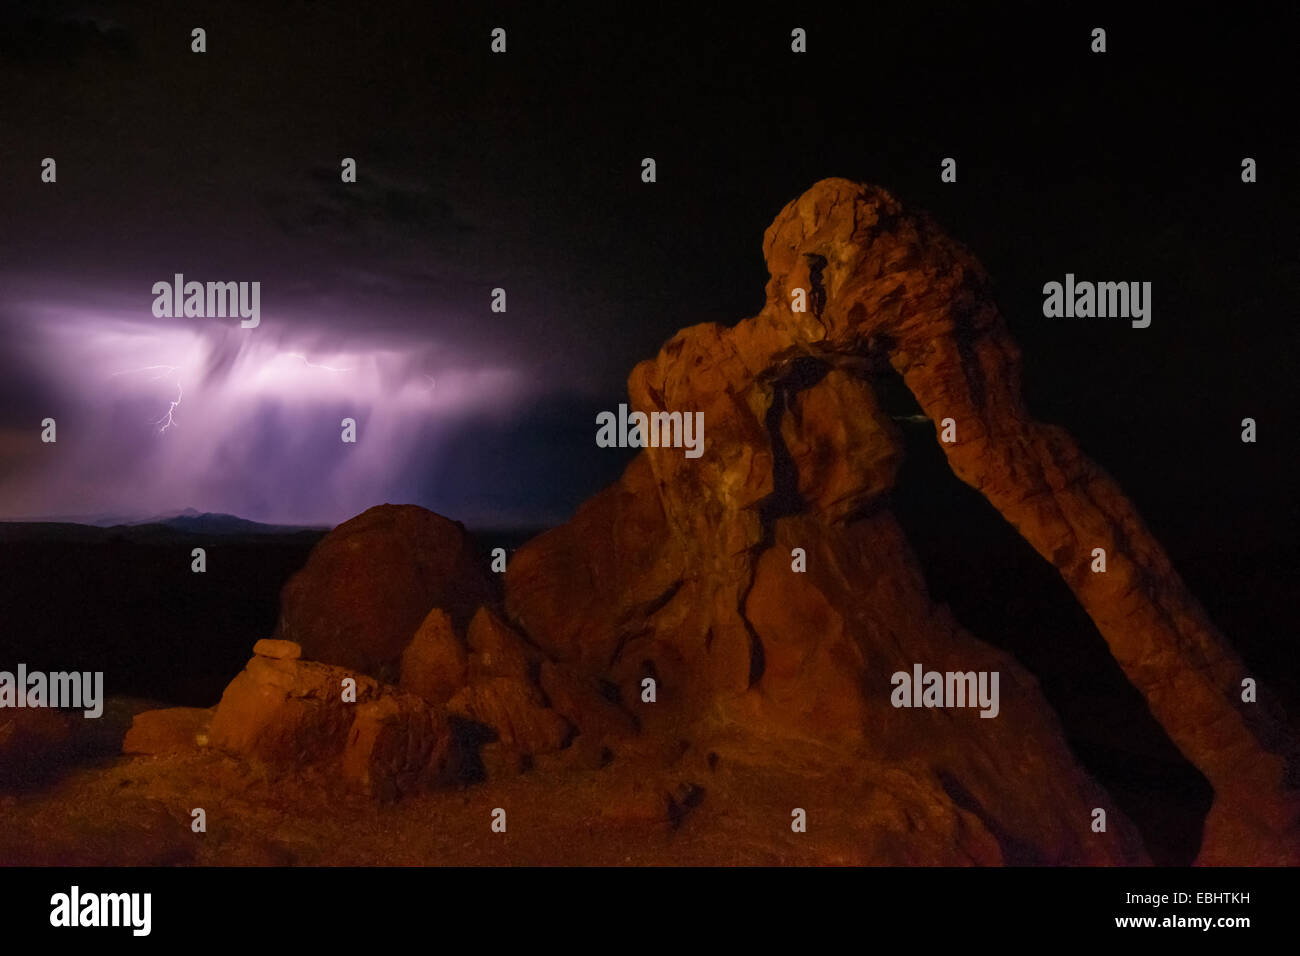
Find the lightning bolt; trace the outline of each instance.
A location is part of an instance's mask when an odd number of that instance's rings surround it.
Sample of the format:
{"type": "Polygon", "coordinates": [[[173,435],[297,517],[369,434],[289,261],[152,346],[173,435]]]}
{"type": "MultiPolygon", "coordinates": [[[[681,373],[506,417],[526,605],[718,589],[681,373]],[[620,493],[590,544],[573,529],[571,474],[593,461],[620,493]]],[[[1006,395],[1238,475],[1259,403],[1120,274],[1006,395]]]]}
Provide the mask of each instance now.
{"type": "MultiPolygon", "coordinates": [[[[182,399],[183,393],[179,377],[177,377],[176,383],[178,391],[177,399],[171,402],[167,412],[157,420],[152,420],[149,424],[160,425],[159,434],[163,433],[169,428],[178,424],[175,419],[175,412],[182,399]]],[[[144,367],[112,373],[110,377],[159,370],[163,370],[160,374],[149,377],[152,382],[168,377],[169,373],[180,372],[181,366],[161,365],[153,365],[144,367]]]]}
{"type": "MultiPolygon", "coordinates": [[[[112,373],[111,377],[116,377],[122,375],[133,374],[140,372],[161,369],[173,372],[178,371],[181,367],[165,365],[154,365],[140,368],[112,373]]],[[[151,380],[157,380],[166,377],[166,371],[162,374],[151,377],[151,380]]]]}
{"type": "Polygon", "coordinates": [[[179,380],[177,383],[178,393],[177,399],[171,402],[168,410],[163,417],[151,423],[154,424],[161,424],[159,434],[165,433],[168,428],[177,424],[174,418],[175,411],[181,401],[183,394],[179,380]]]}
{"type": "MultiPolygon", "coordinates": [[[[169,429],[179,424],[176,418],[176,412],[183,399],[183,388],[178,374],[184,367],[159,364],[121,371],[112,373],[111,377],[151,372],[158,373],[150,376],[149,381],[156,381],[167,378],[174,378],[177,389],[177,398],[171,401],[167,410],[159,419],[152,420],[150,424],[159,426],[158,433],[163,434],[169,429]]],[[[348,372],[353,369],[336,367],[311,362],[302,353],[282,353],[300,360],[309,368],[335,373],[348,372]]],[[[426,376],[429,380],[432,388],[433,377],[426,376]]]]}
{"type": "Polygon", "coordinates": [[[295,357],[303,361],[305,365],[311,368],[319,369],[331,372],[344,372],[351,371],[351,368],[338,368],[325,365],[311,363],[305,356],[299,353],[284,353],[291,357],[295,357]]]}

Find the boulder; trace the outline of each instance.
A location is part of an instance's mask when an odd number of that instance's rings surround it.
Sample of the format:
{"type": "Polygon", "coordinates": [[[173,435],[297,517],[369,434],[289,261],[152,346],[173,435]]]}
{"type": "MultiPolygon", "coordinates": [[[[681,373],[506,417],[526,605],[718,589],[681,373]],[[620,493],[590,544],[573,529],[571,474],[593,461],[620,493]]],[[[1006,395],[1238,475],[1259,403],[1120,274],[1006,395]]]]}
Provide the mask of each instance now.
{"type": "Polygon", "coordinates": [[[403,653],[401,660],[399,686],[435,705],[443,705],[467,682],[469,655],[464,643],[456,633],[449,615],[440,608],[433,608],[426,617],[403,653]]]}
{"type": "MultiPolygon", "coordinates": [[[[415,695],[344,669],[311,661],[278,659],[255,656],[226,689],[213,715],[209,737],[213,747],[286,771],[315,766],[334,766],[346,785],[379,799],[388,800],[422,789],[452,783],[460,769],[459,750],[446,712],[415,695]],[[343,699],[343,682],[349,678],[356,681],[356,702],[343,699]]],[[[199,722],[201,712],[179,715],[166,711],[146,721],[142,734],[153,722],[170,728],[188,721],[199,722]]]]}
{"type": "Polygon", "coordinates": [[[562,748],[571,736],[572,728],[559,714],[547,707],[541,693],[528,681],[510,677],[494,677],[471,685],[458,692],[448,704],[448,712],[488,727],[494,732],[500,742],[525,754],[548,753],[562,748]]]}
{"type": "Polygon", "coordinates": [[[398,680],[401,654],[433,607],[445,609],[456,626],[463,628],[478,607],[491,601],[492,593],[486,568],[464,526],[414,505],[382,505],[370,509],[334,529],[315,546],[304,567],[291,578],[281,594],[281,615],[275,638],[300,644],[303,655],[314,661],[348,668],[388,681],[398,680]]]}
{"type": "Polygon", "coordinates": [[[293,661],[254,657],[226,688],[213,716],[209,739],[213,746],[270,764],[293,767],[303,766],[336,757],[342,752],[357,706],[381,696],[381,686],[377,681],[342,668],[311,661],[293,661]],[[343,679],[356,680],[356,704],[343,702],[343,679]]]}
{"type": "Polygon", "coordinates": [[[343,778],[365,793],[387,801],[426,788],[449,784],[453,781],[459,768],[455,741],[446,715],[412,694],[390,694],[357,706],[342,757],[343,778]]]}
{"type": "Polygon", "coordinates": [[[159,754],[178,753],[196,750],[208,744],[210,727],[216,708],[177,707],[143,712],[135,716],[123,742],[122,751],[127,754],[159,754]]]}
{"type": "Polygon", "coordinates": [[[255,655],[274,659],[291,660],[296,660],[302,657],[302,650],[301,646],[291,641],[272,639],[260,639],[254,646],[253,650],[255,655]]]}
{"type": "Polygon", "coordinates": [[[468,677],[473,682],[488,680],[495,677],[506,677],[525,682],[529,681],[536,665],[540,663],[542,656],[539,651],[527,645],[523,638],[502,619],[488,608],[480,608],[471,620],[468,631],[470,654],[468,665],[468,677]]]}
{"type": "Polygon", "coordinates": [[[635,719],[605,696],[595,683],[574,674],[564,667],[545,660],[540,667],[539,685],[552,709],[580,731],[581,735],[589,741],[599,741],[608,738],[634,734],[637,729],[635,719]]]}

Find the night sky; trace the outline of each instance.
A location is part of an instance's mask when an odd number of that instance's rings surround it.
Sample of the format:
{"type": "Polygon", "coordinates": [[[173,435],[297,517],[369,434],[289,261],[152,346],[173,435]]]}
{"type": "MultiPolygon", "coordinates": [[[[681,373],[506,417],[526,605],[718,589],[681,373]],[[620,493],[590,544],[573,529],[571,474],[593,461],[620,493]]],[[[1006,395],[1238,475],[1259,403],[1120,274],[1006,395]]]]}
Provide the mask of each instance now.
{"type": "Polygon", "coordinates": [[[381,501],[418,503],[477,527],[554,524],[618,474],[631,453],[595,447],[595,414],[626,400],[625,376],[679,328],[707,320],[733,324],[763,305],[762,232],[784,205],[819,179],[835,175],[877,183],[935,218],[984,262],[1025,359],[1026,395],[1037,418],[1065,425],[1129,493],[1157,532],[1289,539],[1294,532],[1298,257],[1295,24],[1248,11],[1147,21],[1091,3],[1063,14],[1042,4],[992,13],[886,10],[858,3],[852,22],[824,3],[744,18],[694,9],[676,19],[655,4],[615,15],[511,11],[487,3],[453,16],[427,3],[8,4],[0,16],[0,518],[66,515],[153,515],[190,507],[282,523],[336,523],[381,501]],[[1153,282],[1153,325],[1141,331],[1118,319],[1044,319],[1041,287],[1070,271],[1082,279],[1153,282]],[[153,317],[151,287],[178,272],[195,281],[261,281],[261,326],[242,330],[234,320],[153,317]],[[1108,29],[1108,53],[1089,53],[1091,27],[1108,29]],[[807,29],[809,53],[790,53],[790,29],[807,29]],[[359,422],[358,444],[339,442],[341,418],[359,422]],[[1241,418],[1258,419],[1258,444],[1240,442],[1241,418]],[[940,182],[940,159],[958,159],[958,183],[940,182]],[[57,418],[58,444],[41,444],[40,421],[57,418]],[[341,158],[357,159],[358,183],[340,183],[341,158]],[[58,184],[39,181],[44,156],[58,160],[58,184]],[[489,32],[507,29],[508,53],[490,53],[489,32]],[[1258,183],[1240,182],[1244,156],[1258,160],[1258,183]],[[492,288],[506,288],[508,313],[489,310],[492,288]],[[207,29],[207,53],[189,51],[194,26],[207,29]],[[644,156],[656,158],[658,183],[640,182],[644,156]],[[172,428],[157,424],[179,394],[172,428]]]}

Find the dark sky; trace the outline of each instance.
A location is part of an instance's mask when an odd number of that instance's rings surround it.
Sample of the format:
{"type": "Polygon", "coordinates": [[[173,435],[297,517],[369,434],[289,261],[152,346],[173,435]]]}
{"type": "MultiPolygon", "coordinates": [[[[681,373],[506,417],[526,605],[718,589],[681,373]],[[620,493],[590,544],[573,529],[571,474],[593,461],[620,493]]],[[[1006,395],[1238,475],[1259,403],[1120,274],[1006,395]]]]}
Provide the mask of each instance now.
{"type": "Polygon", "coordinates": [[[935,217],[984,261],[1025,358],[1028,401],[1039,418],[1063,424],[1115,475],[1155,526],[1204,524],[1230,535],[1294,531],[1298,256],[1295,23],[1235,5],[1229,14],[1148,21],[1093,3],[1062,13],[1046,3],[985,13],[855,3],[853,20],[823,3],[767,17],[659,9],[524,14],[486,3],[453,16],[427,3],[287,3],[8,4],[0,22],[0,516],[160,513],[189,506],[279,522],[336,522],[379,501],[414,501],[475,525],[551,524],[620,472],[628,453],[595,448],[595,413],[624,401],[626,373],[683,325],[739,321],[763,305],[762,232],[785,203],[827,175],[873,181],[935,217]],[[1153,325],[1140,331],[1119,320],[1045,320],[1041,286],[1069,271],[1083,278],[1153,282],[1153,325]],[[179,272],[194,280],[260,280],[262,324],[252,331],[215,318],[154,318],[152,284],[179,272]],[[1260,443],[1242,445],[1239,421],[1258,418],[1260,443]],[[343,416],[361,424],[355,447],[338,440],[343,416]],[[1089,53],[1091,27],[1108,29],[1108,53],[1089,53]],[[792,27],[808,30],[809,53],[789,52],[792,27]],[[1259,183],[1240,182],[1241,157],[1258,160],[1259,183]],[[39,442],[43,417],[58,419],[57,445],[39,442]],[[958,159],[958,183],[940,183],[942,157],[958,159]],[[43,157],[57,158],[58,184],[38,180],[43,157]],[[359,182],[339,182],[342,157],[357,159],[359,182]],[[206,28],[208,53],[190,53],[190,29],[206,28]],[[508,313],[489,311],[490,289],[507,289],[508,313]],[[507,29],[508,53],[488,51],[494,26],[507,29]],[[657,159],[658,183],[640,182],[642,157],[657,159]]]}

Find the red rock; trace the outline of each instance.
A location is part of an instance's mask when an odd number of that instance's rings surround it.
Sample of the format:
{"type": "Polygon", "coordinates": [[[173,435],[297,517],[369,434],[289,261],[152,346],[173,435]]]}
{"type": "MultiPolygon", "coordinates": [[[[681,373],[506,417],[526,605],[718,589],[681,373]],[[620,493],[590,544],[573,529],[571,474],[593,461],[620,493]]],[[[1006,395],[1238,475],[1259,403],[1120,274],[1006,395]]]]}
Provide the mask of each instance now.
{"type": "Polygon", "coordinates": [[[583,737],[595,741],[636,733],[637,726],[631,716],[604,696],[594,684],[573,674],[562,666],[546,660],[540,667],[539,685],[552,709],[578,729],[583,737]]]}
{"type": "MultiPolygon", "coordinates": [[[[1087,553],[1036,531],[1041,503],[1061,500],[1053,475],[1072,460],[1068,452],[1049,470],[1035,447],[1047,447],[1018,400],[1017,353],[1000,322],[979,263],[923,217],[908,215],[886,192],[829,179],[786,208],[764,237],[771,278],[763,312],[729,329],[711,323],[684,329],[628,377],[634,409],[705,414],[705,448],[698,459],[672,447],[646,448],[613,486],[584,505],[570,523],[539,537],[516,552],[506,579],[506,608],[533,640],[583,680],[612,679],[652,737],[707,732],[712,721],[747,729],[726,756],[761,762],[783,740],[809,739],[887,768],[919,763],[935,783],[891,797],[901,806],[928,801],[946,824],[925,840],[967,840],[974,822],[1005,837],[1012,861],[1134,862],[1144,859],[1139,836],[1076,762],[1034,680],[1011,660],[970,637],[928,599],[916,560],[882,502],[897,477],[901,449],[895,426],[879,409],[871,384],[873,369],[893,365],[933,420],[955,416],[962,442],[943,446],[958,473],[982,490],[1051,561],[1087,553]],[[889,706],[890,673],[918,661],[939,670],[998,670],[1004,675],[1002,715],[994,721],[889,706]],[[1088,826],[1092,806],[1111,807],[1108,835],[1093,835],[1088,826]],[[793,314],[789,305],[793,287],[811,290],[812,311],[793,314]],[[643,706],[636,695],[645,675],[657,679],[660,700],[643,706]],[[806,571],[791,569],[792,549],[805,549],[806,571]],[[997,455],[986,454],[991,435],[1001,443],[997,455]]],[[[1084,494],[1114,503],[1123,496],[1092,483],[1059,526],[1113,543],[1137,526],[1126,511],[1089,514],[1084,494]]],[[[954,847],[937,843],[909,850],[908,858],[951,859],[954,847]]],[[[1090,607],[1103,632],[1134,624],[1110,619],[1104,599],[1090,607]]],[[[1182,667],[1182,638],[1167,633],[1160,652],[1182,667]]],[[[1142,554],[1155,555],[1154,543],[1138,530],[1142,554]]],[[[1237,672],[1229,666],[1216,680],[1225,689],[1237,672]]],[[[1239,736],[1237,754],[1262,753],[1239,736]]],[[[1124,600],[1141,605],[1148,589],[1138,588],[1124,600]]],[[[902,852],[883,838],[882,853],[902,852]]]]}
{"type": "Polygon", "coordinates": [[[902,458],[900,440],[894,422],[881,411],[869,384],[838,369],[832,369],[819,382],[793,395],[781,421],[780,432],[797,474],[797,489],[807,510],[824,516],[829,521],[840,521],[854,514],[892,488],[902,458]]]}
{"type": "Polygon", "coordinates": [[[458,769],[458,756],[450,726],[444,714],[414,695],[391,694],[357,706],[342,758],[343,777],[368,794],[387,800],[422,789],[452,783],[458,769]]]}
{"type": "Polygon", "coordinates": [[[214,714],[209,737],[212,746],[274,765],[297,767],[333,758],[342,752],[357,706],[380,696],[380,683],[345,669],[310,661],[285,661],[255,656],[226,688],[214,714]],[[343,679],[352,677],[356,682],[356,704],[343,702],[343,679]]]}
{"type": "Polygon", "coordinates": [[[302,657],[302,650],[300,646],[292,641],[271,639],[260,639],[254,646],[253,650],[255,655],[276,659],[295,660],[302,657]]]}
{"type": "MultiPolygon", "coordinates": [[[[681,825],[688,811],[747,814],[785,834],[792,805],[810,809],[810,842],[830,838],[835,861],[880,864],[1130,864],[1147,862],[1140,835],[1074,756],[1032,674],[967,631],[927,594],[922,571],[888,505],[900,463],[900,438],[874,394],[879,370],[896,370],[932,422],[954,418],[959,441],[939,445],[956,475],[980,491],[1063,577],[1169,735],[1216,788],[1199,862],[1281,864],[1300,862],[1300,810],[1289,730],[1277,710],[1239,701],[1243,665],[1190,594],[1120,488],[1062,430],[1034,422],[1020,397],[1020,355],[993,302],[988,277],[970,253],[881,189],[827,179],[785,207],[763,237],[770,278],[762,312],[729,328],[711,323],[685,328],[628,376],[630,402],[637,411],[705,414],[703,456],[688,459],[679,448],[648,448],[569,521],[518,550],[506,574],[505,617],[486,607],[489,590],[461,527],[415,508],[374,508],[330,534],[287,588],[280,638],[301,641],[308,655],[385,674],[401,659],[403,685],[497,734],[479,755],[490,776],[603,767],[619,734],[617,759],[604,771],[601,814],[628,827],[681,825]],[[920,663],[928,670],[999,673],[1000,712],[893,707],[891,674],[920,663]],[[1088,573],[1092,546],[1108,549],[1108,573],[1088,573]],[[598,692],[603,680],[619,686],[626,713],[598,692]],[[809,290],[810,312],[792,313],[790,292],[809,290]],[[1108,810],[1107,832],[1091,832],[1093,807],[1108,810]],[[657,701],[639,698],[644,678],[656,680],[657,701]]],[[[337,759],[350,783],[385,797],[445,778],[456,760],[447,718],[414,695],[359,677],[359,704],[339,705],[340,666],[257,656],[227,689],[213,721],[213,741],[235,752],[292,766],[337,759]]]]}
{"type": "Polygon", "coordinates": [[[603,672],[628,634],[634,634],[645,614],[672,596],[685,570],[684,557],[667,525],[650,461],[639,455],[628,467],[620,481],[582,505],[569,523],[536,537],[515,552],[506,571],[508,612],[534,642],[555,659],[576,663],[585,673],[603,672]]]}
{"type": "Polygon", "coordinates": [[[144,712],[136,714],[123,742],[122,751],[128,754],[161,754],[187,752],[198,749],[208,744],[210,727],[216,708],[201,708],[179,707],[144,712]]]}
{"type": "Polygon", "coordinates": [[[495,733],[497,740],[481,757],[490,776],[519,772],[515,764],[526,765],[531,755],[548,753],[562,748],[572,735],[573,728],[564,718],[547,706],[547,701],[534,682],[533,676],[543,659],[542,653],[528,643],[499,616],[487,608],[481,608],[470,621],[468,637],[470,651],[467,670],[470,683],[456,692],[447,705],[450,713],[484,726],[495,733]]]}
{"type": "Polygon", "coordinates": [[[400,685],[403,690],[409,691],[436,705],[444,705],[467,681],[469,655],[463,641],[456,634],[449,615],[443,610],[436,608],[431,610],[402,655],[400,685]]]}
{"type": "Polygon", "coordinates": [[[310,661],[254,657],[226,689],[213,717],[209,737],[214,747],[281,769],[298,770],[311,766],[334,767],[348,785],[385,801],[424,788],[450,783],[459,770],[459,754],[446,713],[417,696],[344,669],[310,661]],[[343,680],[356,680],[355,703],[343,699],[343,680]]]}
{"type": "Polygon", "coordinates": [[[561,749],[573,732],[570,725],[554,711],[546,707],[541,694],[529,682],[509,677],[495,677],[466,687],[456,694],[448,704],[448,712],[489,727],[496,733],[500,742],[526,754],[545,753],[561,749]]]}
{"type": "MultiPolygon", "coordinates": [[[[639,726],[607,773],[630,767],[605,810],[619,821],[680,823],[690,806],[725,805],[727,790],[750,779],[784,782],[810,805],[832,793],[853,801],[849,863],[1145,863],[1140,835],[1075,758],[1035,680],[1017,662],[968,633],[928,596],[920,566],[887,508],[902,453],[897,431],[879,406],[873,382],[883,368],[897,372],[932,422],[955,419],[959,441],[940,445],[956,475],[979,490],[1064,577],[1171,738],[1217,789],[1201,859],[1207,862],[1295,862],[1300,852],[1286,725],[1276,711],[1238,699],[1244,667],[1186,589],[1122,492],[1062,431],[1033,421],[1019,395],[1019,353],[993,303],[988,276],[970,253],[881,189],[827,179],[787,206],[763,236],[770,277],[763,311],[729,328],[711,323],[685,328],[628,376],[629,401],[636,411],[704,414],[704,454],[688,459],[678,447],[648,448],[568,522],[519,548],[506,571],[505,616],[497,614],[460,528],[418,509],[374,509],[332,532],[286,590],[280,637],[300,641],[307,655],[385,674],[435,607],[447,610],[403,662],[404,682],[498,736],[481,754],[493,777],[530,763],[558,770],[605,760],[606,738],[639,726]],[[892,673],[918,664],[937,671],[996,671],[1001,677],[1000,714],[891,706],[892,673]],[[634,722],[598,693],[601,680],[616,684],[634,722]],[[1092,546],[1108,549],[1108,574],[1087,573],[1092,546]],[[808,290],[811,311],[792,313],[790,292],[808,290]],[[1093,807],[1108,810],[1107,832],[1091,832],[1093,807]],[[649,764],[693,774],[685,778],[640,773],[649,764]],[[468,625],[464,669],[453,639],[468,625]],[[639,698],[646,677],[656,681],[655,703],[639,698]],[[699,804],[707,773],[710,800],[699,804]]],[[[314,754],[339,737],[327,702],[283,686],[251,666],[229,709],[246,749],[281,753],[289,739],[314,754]]],[[[400,705],[388,704],[357,731],[355,762],[386,769],[352,774],[399,790],[407,755],[423,746],[400,705]]]]}
{"type": "Polygon", "coordinates": [[[516,777],[530,770],[532,766],[532,759],[530,755],[520,750],[517,746],[499,741],[494,741],[483,745],[479,752],[479,759],[484,774],[489,781],[497,781],[516,777]]]}
{"type": "MultiPolygon", "coordinates": [[[[869,352],[893,365],[932,422],[954,418],[959,441],[939,444],[956,475],[981,492],[1062,576],[1110,646],[1113,655],[1182,753],[1203,772],[1217,792],[1213,814],[1264,821],[1281,843],[1293,843],[1300,828],[1300,802],[1292,785],[1296,772],[1285,717],[1273,707],[1243,703],[1239,691],[1248,671],[1187,589],[1121,489],[1063,430],[1034,421],[1020,396],[1020,354],[994,304],[987,275],[971,254],[922,216],[908,215],[886,191],[841,180],[824,180],[786,207],[766,232],[764,248],[771,275],[764,312],[733,330],[734,337],[766,348],[784,338],[785,346],[848,355],[869,352]],[[819,314],[792,315],[789,289],[812,286],[812,263],[825,262],[820,279],[827,301],[819,314]],[[1088,573],[1094,546],[1108,549],[1108,573],[1088,573]]],[[[1236,858],[1249,863],[1256,840],[1236,858]]],[[[1233,854],[1226,848],[1209,848],[1220,859],[1233,854]]]]}
{"type": "Polygon", "coordinates": [[[475,682],[497,677],[507,677],[526,682],[530,681],[533,668],[541,659],[541,654],[526,644],[519,634],[488,608],[480,608],[471,620],[468,631],[468,642],[471,651],[468,670],[470,680],[475,682]]]}
{"type": "Polygon", "coordinates": [[[281,619],[275,637],[298,643],[309,659],[349,668],[387,680],[397,680],[401,654],[433,607],[445,609],[457,627],[464,627],[475,610],[492,599],[486,571],[464,527],[417,506],[384,505],[373,508],[335,528],[316,545],[303,569],[290,579],[281,595],[281,619]]]}

